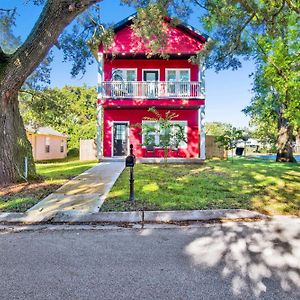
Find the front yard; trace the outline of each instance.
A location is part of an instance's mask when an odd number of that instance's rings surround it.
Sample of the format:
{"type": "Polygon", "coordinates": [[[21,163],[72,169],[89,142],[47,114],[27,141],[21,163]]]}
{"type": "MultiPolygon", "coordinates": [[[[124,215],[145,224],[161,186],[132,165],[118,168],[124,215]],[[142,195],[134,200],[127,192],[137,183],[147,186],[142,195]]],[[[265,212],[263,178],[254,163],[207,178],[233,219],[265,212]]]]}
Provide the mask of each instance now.
{"type": "Polygon", "coordinates": [[[131,205],[128,200],[129,196],[129,170],[124,170],[103,205],[100,211],[117,211],[141,209],[149,210],[200,209],[235,208],[253,209],[268,214],[295,214],[300,216],[300,165],[275,163],[256,159],[236,158],[233,164],[229,161],[208,161],[205,165],[192,164],[188,165],[176,164],[161,165],[153,164],[136,164],[135,169],[135,204],[131,205]]]}
{"type": "Polygon", "coordinates": [[[96,162],[79,161],[78,159],[67,159],[54,162],[40,163],[36,164],[37,171],[41,178],[39,181],[15,184],[0,189],[0,211],[10,211],[23,212],[54,191],[69,180],[95,165],[96,162]]]}

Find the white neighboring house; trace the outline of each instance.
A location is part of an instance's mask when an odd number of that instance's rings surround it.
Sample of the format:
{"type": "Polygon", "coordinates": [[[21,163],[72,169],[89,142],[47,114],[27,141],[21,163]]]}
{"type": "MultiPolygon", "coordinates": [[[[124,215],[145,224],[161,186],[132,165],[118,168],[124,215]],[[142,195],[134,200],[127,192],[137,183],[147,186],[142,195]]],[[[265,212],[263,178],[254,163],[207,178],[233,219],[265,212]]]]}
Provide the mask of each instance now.
{"type": "Polygon", "coordinates": [[[244,147],[245,145],[250,147],[254,147],[261,146],[261,144],[258,140],[251,138],[249,138],[246,142],[244,141],[240,141],[237,143],[237,147],[244,147]]]}
{"type": "Polygon", "coordinates": [[[32,151],[35,162],[36,161],[44,160],[61,159],[65,158],[67,155],[67,135],[59,132],[49,127],[40,127],[36,128],[29,126],[25,126],[27,136],[32,146],[32,151]]]}

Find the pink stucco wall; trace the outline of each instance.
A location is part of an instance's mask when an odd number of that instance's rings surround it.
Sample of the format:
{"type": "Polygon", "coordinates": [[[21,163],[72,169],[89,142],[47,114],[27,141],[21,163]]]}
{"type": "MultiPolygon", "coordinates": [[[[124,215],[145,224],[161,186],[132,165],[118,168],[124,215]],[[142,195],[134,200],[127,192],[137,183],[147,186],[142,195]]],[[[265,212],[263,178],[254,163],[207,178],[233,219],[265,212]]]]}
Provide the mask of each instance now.
{"type": "Polygon", "coordinates": [[[28,138],[32,146],[32,149],[34,160],[39,161],[37,160],[42,160],[61,159],[66,157],[67,155],[67,141],[66,137],[53,136],[49,135],[39,135],[27,133],[28,138]],[[49,137],[50,152],[48,154],[46,151],[46,137],[49,137]],[[63,140],[64,152],[61,152],[61,143],[63,140]]]}

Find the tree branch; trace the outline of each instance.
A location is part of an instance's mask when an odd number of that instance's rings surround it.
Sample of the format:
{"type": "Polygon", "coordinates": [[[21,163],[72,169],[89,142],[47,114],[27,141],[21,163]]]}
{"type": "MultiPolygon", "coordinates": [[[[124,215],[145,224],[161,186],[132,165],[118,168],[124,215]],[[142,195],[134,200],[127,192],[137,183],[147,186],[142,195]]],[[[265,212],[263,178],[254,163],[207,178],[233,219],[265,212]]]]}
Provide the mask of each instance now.
{"type": "Polygon", "coordinates": [[[103,0],[48,0],[45,5],[41,14],[30,34],[26,40],[16,52],[12,54],[5,74],[3,76],[0,85],[11,91],[18,91],[31,73],[35,70],[45,57],[52,46],[56,44],[59,36],[64,29],[68,25],[81,13],[94,4],[103,0]]]}
{"type": "Polygon", "coordinates": [[[240,28],[236,34],[235,33],[234,44],[227,50],[229,51],[222,56],[222,60],[223,60],[228,56],[234,53],[234,51],[238,49],[239,43],[241,39],[241,35],[243,31],[244,31],[247,26],[252,20],[256,15],[256,13],[253,13],[245,22],[240,28]]]}
{"type": "Polygon", "coordinates": [[[295,5],[292,0],[285,0],[286,4],[287,2],[288,7],[294,11],[298,14],[300,15],[300,7],[295,5]]]}
{"type": "Polygon", "coordinates": [[[280,7],[277,12],[276,11],[273,15],[273,17],[277,17],[279,14],[283,9],[285,5],[286,1],[284,0],[282,0],[281,6],[280,7]]]}
{"type": "Polygon", "coordinates": [[[194,0],[194,3],[199,6],[203,9],[207,11],[209,11],[207,7],[200,2],[200,0],[194,0]]]}
{"type": "Polygon", "coordinates": [[[0,64],[3,63],[7,62],[10,56],[4,52],[2,48],[1,47],[0,45],[0,64]]]}
{"type": "Polygon", "coordinates": [[[285,81],[288,81],[288,79],[286,75],[285,75],[283,70],[277,66],[267,53],[265,51],[263,48],[253,35],[251,35],[252,38],[257,45],[261,52],[265,57],[270,64],[273,65],[273,66],[276,70],[278,75],[285,79],[285,81]]]}
{"type": "Polygon", "coordinates": [[[0,11],[9,13],[10,12],[15,12],[16,10],[16,8],[10,9],[8,9],[0,8],[0,11]]]}

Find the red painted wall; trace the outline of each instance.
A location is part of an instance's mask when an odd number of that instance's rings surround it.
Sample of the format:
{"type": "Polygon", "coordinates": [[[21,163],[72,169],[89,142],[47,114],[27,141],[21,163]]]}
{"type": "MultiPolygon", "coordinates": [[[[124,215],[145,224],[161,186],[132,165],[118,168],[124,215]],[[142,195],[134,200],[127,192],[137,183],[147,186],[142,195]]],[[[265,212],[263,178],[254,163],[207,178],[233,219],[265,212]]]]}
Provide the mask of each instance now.
{"type": "Polygon", "coordinates": [[[170,98],[166,99],[98,99],[98,104],[106,108],[108,107],[113,108],[121,107],[124,108],[131,108],[131,107],[135,108],[139,107],[142,108],[153,107],[153,106],[162,108],[173,109],[185,107],[192,109],[193,108],[198,108],[205,103],[204,99],[198,100],[200,99],[175,99],[170,98]]]}
{"type": "Polygon", "coordinates": [[[104,60],[104,80],[107,81],[111,80],[112,72],[112,68],[133,68],[137,69],[137,81],[143,81],[143,77],[142,70],[145,69],[159,69],[160,74],[159,75],[159,81],[166,81],[165,74],[165,68],[183,68],[190,69],[190,81],[198,81],[198,65],[195,65],[188,62],[188,60],[172,59],[173,60],[144,59],[137,59],[131,58],[133,59],[122,59],[104,60]]]}
{"type": "MultiPolygon", "coordinates": [[[[141,146],[142,140],[141,129],[136,127],[130,127],[134,124],[141,123],[145,116],[153,117],[153,114],[148,112],[147,109],[104,109],[104,135],[103,139],[104,147],[104,157],[112,157],[112,131],[113,121],[129,121],[130,125],[129,143],[133,144],[134,148],[134,152],[137,157],[163,157],[163,149],[157,149],[153,152],[149,152],[141,146]]],[[[198,157],[199,153],[199,143],[198,120],[198,113],[197,109],[185,109],[180,110],[170,110],[179,116],[173,120],[182,120],[187,121],[188,131],[188,144],[186,149],[181,149],[177,152],[173,151],[168,154],[173,157],[198,157]]],[[[164,114],[169,110],[158,110],[160,113],[164,114]]]]}
{"type": "MultiPolygon", "coordinates": [[[[166,24],[167,26],[167,32],[168,38],[167,47],[161,50],[166,53],[188,53],[193,54],[198,52],[202,50],[204,43],[205,42],[201,42],[197,39],[177,28],[172,27],[166,24]]],[[[113,44],[106,50],[104,52],[102,46],[99,46],[99,51],[107,53],[148,53],[147,49],[140,39],[133,32],[133,31],[129,25],[116,33],[115,35],[113,44]]]]}

